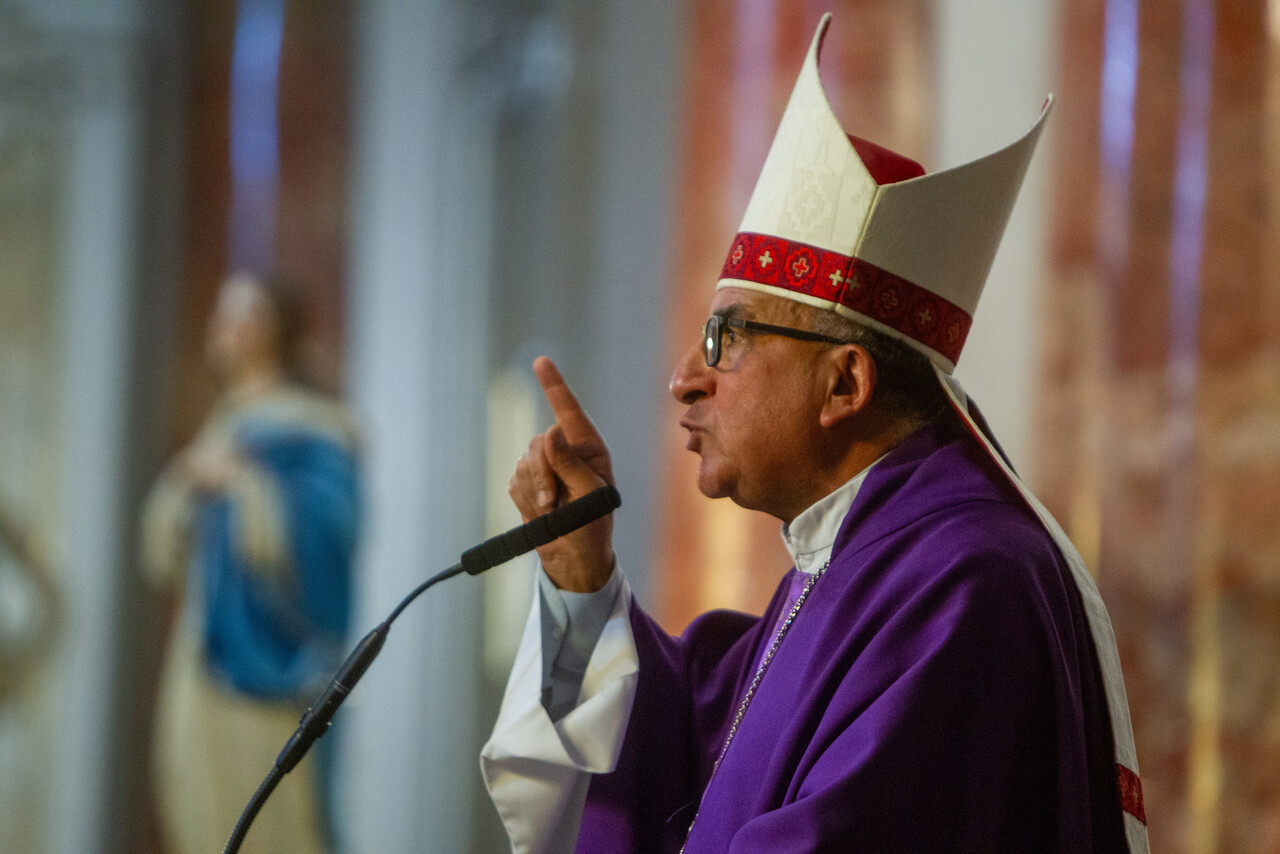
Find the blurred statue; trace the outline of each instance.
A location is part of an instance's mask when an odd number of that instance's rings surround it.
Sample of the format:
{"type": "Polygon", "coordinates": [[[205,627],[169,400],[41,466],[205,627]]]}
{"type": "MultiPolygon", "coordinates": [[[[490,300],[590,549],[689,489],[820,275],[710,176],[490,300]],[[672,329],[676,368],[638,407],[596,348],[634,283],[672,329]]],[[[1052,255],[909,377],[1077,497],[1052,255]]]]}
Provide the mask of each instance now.
{"type": "Polygon", "coordinates": [[[0,709],[17,694],[49,650],[60,629],[63,615],[61,593],[52,571],[31,544],[31,536],[16,514],[0,502],[0,709]]]}
{"type": "MultiPolygon", "coordinates": [[[[301,711],[319,693],[343,658],[349,618],[352,562],[359,519],[356,429],[343,407],[300,385],[290,373],[300,331],[299,308],[288,290],[271,279],[235,274],[224,283],[208,328],[207,356],[223,392],[194,441],[169,464],[148,498],[143,517],[143,563],[151,580],[182,590],[182,606],[162,676],[154,746],[157,796],[169,849],[187,854],[220,850],[243,808],[298,723],[301,711]]],[[[284,779],[254,823],[243,852],[322,852],[330,849],[327,772],[333,736],[318,743],[304,763],[284,779]]]]}

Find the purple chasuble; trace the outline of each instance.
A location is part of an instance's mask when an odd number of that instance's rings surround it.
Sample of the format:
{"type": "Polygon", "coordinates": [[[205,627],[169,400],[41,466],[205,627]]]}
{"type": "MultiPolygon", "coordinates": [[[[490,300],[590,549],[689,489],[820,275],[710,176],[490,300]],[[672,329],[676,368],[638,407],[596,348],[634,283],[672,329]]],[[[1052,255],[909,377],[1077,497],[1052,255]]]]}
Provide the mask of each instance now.
{"type": "Polygon", "coordinates": [[[789,584],[784,581],[784,586],[788,591],[782,605],[778,610],[778,615],[766,643],[761,644],[752,669],[753,675],[763,663],[772,645],[773,640],[782,630],[786,618],[798,600],[808,578],[806,574],[793,568],[788,574],[789,584]]]}
{"type": "Polygon", "coordinates": [[[948,420],[912,436],[872,468],[836,538],[830,566],[813,588],[772,661],[717,772],[710,774],[739,705],[781,617],[796,571],[787,574],[762,618],[722,610],[701,616],[674,639],[633,603],[631,621],[640,663],[637,693],[617,771],[592,778],[578,841],[578,852],[678,852],[696,812],[686,852],[1126,851],[1109,718],[1098,663],[1078,591],[1048,533],[988,457],[955,422],[948,420]]]}

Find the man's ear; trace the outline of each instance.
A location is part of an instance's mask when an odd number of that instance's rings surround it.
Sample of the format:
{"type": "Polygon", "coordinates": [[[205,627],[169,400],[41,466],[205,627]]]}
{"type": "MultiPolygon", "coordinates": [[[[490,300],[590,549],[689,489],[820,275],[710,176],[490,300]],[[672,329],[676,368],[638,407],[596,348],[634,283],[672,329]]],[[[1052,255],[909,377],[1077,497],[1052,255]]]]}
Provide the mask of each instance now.
{"type": "Polygon", "coordinates": [[[834,348],[826,354],[828,358],[829,378],[827,396],[820,414],[820,422],[823,427],[832,427],[844,420],[863,412],[869,407],[877,380],[876,367],[874,360],[865,348],[856,344],[846,344],[834,348]]]}

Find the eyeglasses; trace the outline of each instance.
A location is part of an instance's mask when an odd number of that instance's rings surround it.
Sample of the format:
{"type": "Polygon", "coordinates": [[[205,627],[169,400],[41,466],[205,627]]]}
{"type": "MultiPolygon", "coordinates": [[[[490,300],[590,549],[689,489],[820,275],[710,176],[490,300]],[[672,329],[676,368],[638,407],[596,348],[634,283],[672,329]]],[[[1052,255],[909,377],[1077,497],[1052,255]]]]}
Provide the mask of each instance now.
{"type": "MultiPolygon", "coordinates": [[[[726,332],[730,335],[729,349],[733,349],[736,342],[733,330],[737,329],[792,338],[798,340],[824,343],[836,345],[850,343],[850,342],[807,330],[779,326],[738,318],[725,317],[724,315],[713,314],[706,321],[703,332],[704,357],[707,367],[716,368],[727,351],[722,339],[726,332]]],[[[729,369],[735,368],[741,357],[741,350],[730,357],[731,363],[729,369]]]]}

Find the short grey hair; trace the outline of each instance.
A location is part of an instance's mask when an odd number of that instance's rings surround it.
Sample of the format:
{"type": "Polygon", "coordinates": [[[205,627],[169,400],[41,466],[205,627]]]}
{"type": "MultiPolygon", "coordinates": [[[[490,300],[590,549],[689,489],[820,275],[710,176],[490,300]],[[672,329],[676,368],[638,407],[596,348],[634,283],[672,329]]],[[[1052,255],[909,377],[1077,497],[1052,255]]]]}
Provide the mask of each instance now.
{"type": "Polygon", "coordinates": [[[795,303],[813,331],[861,346],[869,353],[876,365],[877,379],[872,399],[888,416],[906,428],[913,430],[931,422],[947,409],[948,402],[930,360],[923,353],[899,339],[831,310],[795,303]]]}

